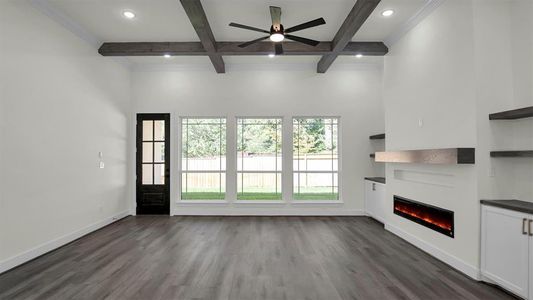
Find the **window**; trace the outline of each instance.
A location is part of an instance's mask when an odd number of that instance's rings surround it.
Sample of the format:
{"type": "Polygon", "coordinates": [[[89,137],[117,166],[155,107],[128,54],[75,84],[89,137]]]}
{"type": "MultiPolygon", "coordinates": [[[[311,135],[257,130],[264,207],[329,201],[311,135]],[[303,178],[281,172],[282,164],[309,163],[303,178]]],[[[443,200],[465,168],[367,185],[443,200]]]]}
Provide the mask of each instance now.
{"type": "Polygon", "coordinates": [[[339,122],[338,118],[293,118],[293,199],[298,200],[338,200],[338,132],[339,122]]]}
{"type": "Polygon", "coordinates": [[[181,200],[210,200],[225,199],[226,163],[226,119],[222,118],[183,118],[181,122],[182,133],[181,186],[181,200]]]}
{"type": "Polygon", "coordinates": [[[144,120],[142,123],[142,185],[161,185],[165,184],[165,120],[144,120]]]}
{"type": "Polygon", "coordinates": [[[281,136],[282,118],[237,118],[237,200],[282,200],[281,189],[282,153],[282,140],[281,136]]]}

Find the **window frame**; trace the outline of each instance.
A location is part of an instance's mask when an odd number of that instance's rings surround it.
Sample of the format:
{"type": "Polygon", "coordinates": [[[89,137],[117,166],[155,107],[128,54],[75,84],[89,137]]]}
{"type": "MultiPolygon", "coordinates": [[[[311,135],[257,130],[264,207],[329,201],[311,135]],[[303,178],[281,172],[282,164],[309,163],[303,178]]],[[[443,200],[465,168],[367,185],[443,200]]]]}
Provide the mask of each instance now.
{"type": "Polygon", "coordinates": [[[291,189],[290,193],[292,202],[294,204],[343,204],[341,180],[342,178],[342,135],[341,116],[326,116],[322,115],[308,116],[303,116],[293,115],[290,123],[291,131],[291,143],[290,147],[291,153],[290,152],[291,168],[291,189]],[[337,119],[337,171],[312,171],[302,172],[295,170],[294,165],[294,123],[295,119],[337,119]],[[337,174],[337,199],[318,199],[314,200],[304,199],[295,199],[294,187],[295,188],[294,176],[299,173],[318,174],[337,174]]]}
{"type": "MultiPolygon", "coordinates": [[[[284,146],[284,134],[285,118],[282,116],[234,116],[234,138],[235,136],[234,145],[234,160],[235,158],[234,168],[235,182],[234,186],[235,190],[234,199],[233,203],[240,204],[283,204],[287,202],[284,196],[284,176],[285,176],[284,172],[287,172],[284,167],[284,161],[286,157],[284,146]],[[279,165],[276,163],[276,170],[278,166],[282,170],[270,171],[251,170],[247,171],[239,171],[238,167],[239,161],[238,148],[239,150],[239,142],[238,138],[239,134],[239,119],[279,119],[280,123],[279,127],[280,133],[279,141],[281,145],[281,161],[279,165]],[[239,173],[262,174],[275,174],[280,176],[279,192],[281,199],[259,199],[255,200],[251,199],[238,199],[239,191],[239,173]]],[[[275,161],[277,162],[277,156],[275,161]]]]}
{"type": "Polygon", "coordinates": [[[190,116],[180,116],[178,119],[178,143],[177,150],[178,160],[177,158],[178,166],[178,190],[177,197],[178,197],[177,204],[223,204],[228,203],[228,166],[227,162],[228,152],[228,116],[190,116]],[[225,135],[225,169],[223,170],[211,171],[191,170],[183,171],[183,145],[184,141],[183,136],[183,120],[186,119],[219,119],[225,121],[224,125],[225,127],[224,131],[225,135]],[[182,199],[182,194],[184,189],[182,180],[182,176],[187,173],[198,174],[206,173],[207,174],[224,174],[224,184],[220,186],[224,188],[224,199],[182,199]]]}

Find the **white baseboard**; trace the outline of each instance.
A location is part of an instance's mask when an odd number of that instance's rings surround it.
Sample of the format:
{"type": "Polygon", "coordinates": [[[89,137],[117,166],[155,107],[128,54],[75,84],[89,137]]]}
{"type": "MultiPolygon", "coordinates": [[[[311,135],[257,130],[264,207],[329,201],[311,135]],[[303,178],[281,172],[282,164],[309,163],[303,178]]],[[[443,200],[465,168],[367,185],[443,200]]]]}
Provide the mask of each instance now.
{"type": "Polygon", "coordinates": [[[93,224],[45,243],[0,262],[0,274],[11,269],[58,248],[94,231],[99,229],[131,214],[128,210],[120,213],[93,224]]]}
{"type": "Polygon", "coordinates": [[[445,252],[440,249],[397,227],[389,224],[385,224],[385,229],[389,231],[410,243],[431,255],[477,281],[481,280],[480,270],[477,268],[448,253],[445,252]]]}
{"type": "Polygon", "coordinates": [[[243,207],[238,209],[234,208],[228,209],[213,207],[188,207],[183,206],[175,208],[173,215],[177,216],[253,216],[365,216],[365,211],[356,209],[348,210],[344,209],[326,208],[292,210],[269,208],[245,208],[243,207]]]}

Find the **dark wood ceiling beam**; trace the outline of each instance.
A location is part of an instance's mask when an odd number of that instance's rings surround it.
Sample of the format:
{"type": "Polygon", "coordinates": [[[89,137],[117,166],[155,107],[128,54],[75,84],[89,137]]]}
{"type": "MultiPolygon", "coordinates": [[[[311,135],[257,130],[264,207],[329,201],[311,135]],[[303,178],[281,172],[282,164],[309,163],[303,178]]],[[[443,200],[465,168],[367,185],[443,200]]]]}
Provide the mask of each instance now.
{"type": "MultiPolygon", "coordinates": [[[[104,56],[162,56],[168,54],[178,56],[210,55],[200,42],[126,42],[124,43],[105,43],[99,48],[99,53],[104,56]]],[[[245,55],[266,55],[274,52],[273,45],[269,42],[263,42],[255,44],[245,48],[237,47],[244,42],[218,42],[214,45],[218,56],[245,55]]],[[[382,56],[388,53],[388,48],[381,42],[349,42],[343,50],[335,55],[350,55],[361,54],[369,56],[382,56]]],[[[284,55],[326,55],[332,53],[332,42],[322,42],[315,47],[295,42],[283,42],[284,55]]]]}
{"type": "Polygon", "coordinates": [[[207,53],[217,73],[225,73],[225,65],[221,55],[217,53],[216,42],[200,0],[180,0],[181,3],[187,15],[199,38],[201,44],[207,53]]]}
{"type": "Polygon", "coordinates": [[[323,56],[317,66],[317,73],[325,73],[336,59],[340,52],[342,52],[350,42],[354,36],[372,13],[380,2],[382,0],[357,0],[354,6],[350,12],[335,36],[332,43],[331,53],[323,56]]]}

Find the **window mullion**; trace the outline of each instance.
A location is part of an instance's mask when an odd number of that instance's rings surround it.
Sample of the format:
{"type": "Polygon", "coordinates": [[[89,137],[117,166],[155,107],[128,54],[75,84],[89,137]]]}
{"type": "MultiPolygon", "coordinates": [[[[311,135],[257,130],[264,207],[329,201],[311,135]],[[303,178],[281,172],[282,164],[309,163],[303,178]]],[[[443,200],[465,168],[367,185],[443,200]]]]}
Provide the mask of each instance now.
{"type": "Polygon", "coordinates": [[[220,118],[219,123],[219,172],[219,192],[221,195],[222,191],[222,121],[220,118]]]}

